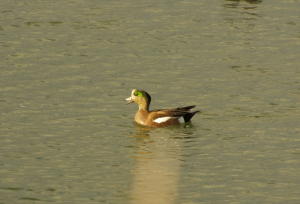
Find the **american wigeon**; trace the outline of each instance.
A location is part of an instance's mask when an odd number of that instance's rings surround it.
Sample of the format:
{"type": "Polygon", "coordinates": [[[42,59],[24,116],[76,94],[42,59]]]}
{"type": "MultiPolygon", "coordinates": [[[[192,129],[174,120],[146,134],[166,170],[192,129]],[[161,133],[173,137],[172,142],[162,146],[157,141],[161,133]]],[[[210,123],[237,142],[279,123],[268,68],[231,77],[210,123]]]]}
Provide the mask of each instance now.
{"type": "Polygon", "coordinates": [[[172,109],[161,109],[157,110],[149,111],[150,101],[151,103],[151,98],[149,94],[143,90],[138,89],[134,89],[131,94],[131,97],[124,99],[127,101],[126,105],[133,102],[137,103],[139,105],[139,109],[136,114],[135,117],[135,122],[142,125],[153,127],[161,127],[183,123],[189,122],[192,117],[199,111],[191,112],[189,111],[196,106],[194,105],[185,107],[181,107],[172,109]]]}

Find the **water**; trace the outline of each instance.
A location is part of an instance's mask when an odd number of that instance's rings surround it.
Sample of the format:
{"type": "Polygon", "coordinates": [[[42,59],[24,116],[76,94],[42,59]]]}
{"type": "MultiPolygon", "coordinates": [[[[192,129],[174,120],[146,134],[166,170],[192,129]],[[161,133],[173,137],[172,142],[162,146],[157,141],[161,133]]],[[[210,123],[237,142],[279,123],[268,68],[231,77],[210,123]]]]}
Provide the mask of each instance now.
{"type": "Polygon", "coordinates": [[[149,1],[79,1],[66,2],[36,1],[7,1],[1,3],[0,26],[0,92],[0,147],[0,203],[178,203],[299,203],[300,179],[299,99],[300,91],[299,47],[300,41],[299,21],[300,5],[298,0],[280,1],[149,1]],[[170,108],[195,104],[200,111],[187,126],[154,129],[135,125],[133,119],[137,108],[136,104],[125,105],[125,100],[134,88],[145,89],[152,97],[151,109],[170,108]]]}

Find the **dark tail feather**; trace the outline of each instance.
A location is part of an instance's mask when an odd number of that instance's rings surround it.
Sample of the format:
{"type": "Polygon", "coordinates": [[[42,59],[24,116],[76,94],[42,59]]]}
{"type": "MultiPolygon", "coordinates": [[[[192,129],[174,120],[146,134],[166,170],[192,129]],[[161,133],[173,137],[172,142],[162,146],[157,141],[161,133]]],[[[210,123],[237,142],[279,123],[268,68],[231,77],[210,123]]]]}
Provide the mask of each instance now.
{"type": "Polygon", "coordinates": [[[201,112],[199,110],[194,112],[188,113],[185,115],[183,117],[185,121],[185,123],[190,121],[193,116],[198,112],[201,112]]]}

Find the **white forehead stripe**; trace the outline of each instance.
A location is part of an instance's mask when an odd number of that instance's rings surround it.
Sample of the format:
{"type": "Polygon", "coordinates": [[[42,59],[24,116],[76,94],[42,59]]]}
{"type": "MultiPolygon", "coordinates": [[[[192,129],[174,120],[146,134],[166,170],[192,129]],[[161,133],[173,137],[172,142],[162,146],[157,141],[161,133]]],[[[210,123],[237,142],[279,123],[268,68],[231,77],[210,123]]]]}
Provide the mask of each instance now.
{"type": "Polygon", "coordinates": [[[162,118],[158,118],[153,121],[153,122],[160,123],[165,122],[171,118],[172,117],[160,117],[162,118]]]}

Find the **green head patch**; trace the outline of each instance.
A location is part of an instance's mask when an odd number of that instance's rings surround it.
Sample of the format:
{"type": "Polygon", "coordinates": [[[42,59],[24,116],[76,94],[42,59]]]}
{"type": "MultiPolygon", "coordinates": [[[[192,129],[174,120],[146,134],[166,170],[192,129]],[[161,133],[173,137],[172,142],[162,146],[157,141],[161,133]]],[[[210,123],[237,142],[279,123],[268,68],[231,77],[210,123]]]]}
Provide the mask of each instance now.
{"type": "Polygon", "coordinates": [[[139,96],[144,98],[147,102],[149,105],[151,101],[151,98],[149,94],[147,92],[139,90],[136,90],[134,93],[135,96],[139,96]]]}
{"type": "Polygon", "coordinates": [[[135,91],[134,95],[136,96],[140,96],[143,97],[143,93],[139,91],[135,91]]]}

